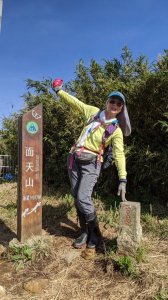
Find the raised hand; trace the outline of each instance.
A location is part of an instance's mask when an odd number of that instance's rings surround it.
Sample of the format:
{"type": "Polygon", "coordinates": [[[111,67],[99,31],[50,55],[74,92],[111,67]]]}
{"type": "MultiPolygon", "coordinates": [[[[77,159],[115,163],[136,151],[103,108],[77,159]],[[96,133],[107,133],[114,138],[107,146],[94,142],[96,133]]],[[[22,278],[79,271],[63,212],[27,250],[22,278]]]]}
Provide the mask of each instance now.
{"type": "Polygon", "coordinates": [[[52,84],[53,91],[54,90],[57,94],[58,91],[62,89],[63,81],[62,79],[58,78],[54,80],[52,84]]]}

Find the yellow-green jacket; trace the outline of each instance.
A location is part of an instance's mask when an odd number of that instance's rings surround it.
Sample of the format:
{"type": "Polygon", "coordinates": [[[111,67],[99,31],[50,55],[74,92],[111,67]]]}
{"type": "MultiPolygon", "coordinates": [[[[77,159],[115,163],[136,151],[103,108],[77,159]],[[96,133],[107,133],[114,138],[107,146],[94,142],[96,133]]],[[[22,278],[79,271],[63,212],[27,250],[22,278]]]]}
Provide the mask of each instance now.
{"type": "MultiPolygon", "coordinates": [[[[126,167],[124,150],[123,139],[123,135],[121,129],[118,127],[111,136],[106,140],[105,147],[109,145],[110,143],[112,146],[113,156],[115,160],[115,164],[117,168],[118,172],[119,179],[126,179],[126,167]]],[[[84,115],[87,120],[89,120],[91,116],[95,115],[99,110],[99,108],[92,106],[86,104],[81,101],[80,101],[75,97],[67,93],[62,90],[60,90],[57,94],[74,109],[79,111],[80,113],[84,115]]],[[[88,135],[84,143],[84,147],[98,153],[102,143],[102,137],[105,130],[105,126],[100,126],[97,130],[93,131],[90,135],[88,135]]],[[[79,140],[82,135],[83,135],[87,128],[87,126],[85,126],[81,133],[79,140]]]]}

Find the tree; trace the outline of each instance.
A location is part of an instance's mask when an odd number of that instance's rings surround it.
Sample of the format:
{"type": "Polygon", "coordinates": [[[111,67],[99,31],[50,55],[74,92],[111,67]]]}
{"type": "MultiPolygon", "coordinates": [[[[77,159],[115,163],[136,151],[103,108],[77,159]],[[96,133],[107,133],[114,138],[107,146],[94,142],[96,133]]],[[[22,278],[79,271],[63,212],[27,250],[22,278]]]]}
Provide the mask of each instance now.
{"type": "MultiPolygon", "coordinates": [[[[125,147],[127,160],[128,180],[128,187],[135,195],[140,194],[144,197],[147,193],[152,198],[154,194],[160,199],[165,197],[168,192],[168,174],[167,170],[168,166],[167,160],[168,150],[167,138],[168,88],[168,52],[166,49],[163,56],[159,57],[158,61],[150,65],[146,56],[141,55],[134,60],[130,50],[124,46],[120,59],[114,58],[110,60],[104,59],[104,64],[101,65],[92,59],[89,66],[85,66],[81,59],[76,67],[76,77],[70,82],[65,84],[65,89],[85,103],[96,106],[103,110],[108,94],[113,90],[119,90],[125,95],[128,109],[132,125],[132,136],[125,138],[125,147]]],[[[45,79],[42,81],[27,79],[27,92],[24,96],[25,109],[19,113],[20,115],[29,110],[38,104],[43,102],[44,120],[44,179],[49,183],[53,183],[57,186],[68,181],[66,167],[66,155],[78,136],[84,121],[85,121],[78,113],[70,109],[68,105],[57,100],[56,96],[52,93],[51,86],[52,79],[45,79]]],[[[4,120],[1,132],[5,149],[16,152],[17,146],[17,134],[16,115],[4,120]]],[[[102,190],[106,190],[108,193],[113,191],[117,184],[116,170],[114,165],[101,177],[99,185],[102,190]]]]}

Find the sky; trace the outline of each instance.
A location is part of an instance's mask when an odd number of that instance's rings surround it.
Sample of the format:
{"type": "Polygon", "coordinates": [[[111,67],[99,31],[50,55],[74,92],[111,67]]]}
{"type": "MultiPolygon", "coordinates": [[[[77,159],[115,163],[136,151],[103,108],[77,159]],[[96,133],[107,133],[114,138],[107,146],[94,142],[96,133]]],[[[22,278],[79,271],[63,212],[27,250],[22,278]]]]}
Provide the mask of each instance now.
{"type": "Polygon", "coordinates": [[[105,59],[121,58],[122,49],[126,44],[132,52],[134,59],[141,54],[145,54],[151,62],[156,61],[159,54],[164,54],[164,49],[168,49],[168,0],[117,0],[58,0],[4,0],[3,5],[2,26],[0,36],[0,129],[2,125],[2,119],[24,107],[23,94],[27,92],[26,85],[26,79],[41,80],[45,78],[53,78],[60,77],[66,82],[75,79],[75,69],[81,58],[83,59],[85,66],[89,65],[91,59],[95,59],[99,63],[103,65],[105,59]]]}

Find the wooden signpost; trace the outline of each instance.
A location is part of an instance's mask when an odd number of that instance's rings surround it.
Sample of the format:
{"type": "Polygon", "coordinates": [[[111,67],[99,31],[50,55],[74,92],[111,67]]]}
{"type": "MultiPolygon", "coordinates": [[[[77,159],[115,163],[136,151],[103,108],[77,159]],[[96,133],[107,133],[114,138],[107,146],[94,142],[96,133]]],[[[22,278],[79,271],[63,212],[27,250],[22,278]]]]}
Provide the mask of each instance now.
{"type": "Polygon", "coordinates": [[[18,239],[22,242],[29,238],[33,235],[40,235],[42,230],[42,143],[43,125],[42,104],[39,104],[30,111],[24,114],[19,120],[19,159],[18,194],[18,205],[17,228],[17,233],[18,239]]]}

